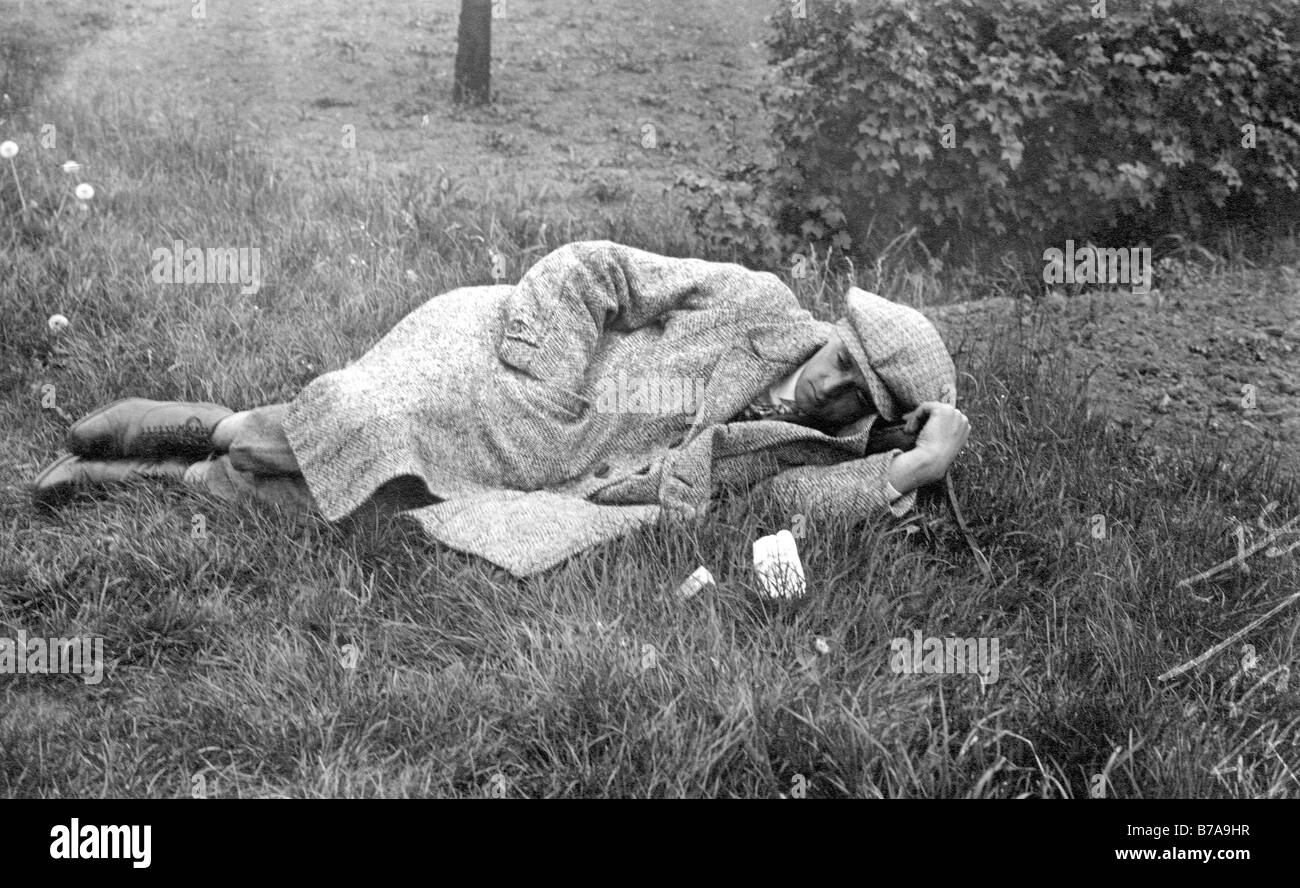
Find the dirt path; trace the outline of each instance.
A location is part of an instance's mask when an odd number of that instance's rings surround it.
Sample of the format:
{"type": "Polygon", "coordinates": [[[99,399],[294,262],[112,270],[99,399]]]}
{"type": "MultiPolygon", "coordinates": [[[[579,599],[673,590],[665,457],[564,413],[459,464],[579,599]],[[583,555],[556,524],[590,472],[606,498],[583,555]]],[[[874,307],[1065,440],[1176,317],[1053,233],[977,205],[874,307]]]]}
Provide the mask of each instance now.
{"type": "MultiPolygon", "coordinates": [[[[1233,442],[1228,453],[1251,466],[1276,453],[1281,468],[1300,478],[1300,266],[1294,265],[1201,278],[1156,277],[1156,289],[1144,297],[1121,291],[1049,298],[1023,321],[1027,347],[1045,359],[1063,355],[1079,379],[1087,379],[1090,400],[1096,409],[1110,416],[1120,430],[1160,451],[1208,438],[1233,442]]],[[[981,333],[1016,311],[1009,299],[997,299],[930,310],[953,349],[969,353],[978,348],[981,333]]]]}

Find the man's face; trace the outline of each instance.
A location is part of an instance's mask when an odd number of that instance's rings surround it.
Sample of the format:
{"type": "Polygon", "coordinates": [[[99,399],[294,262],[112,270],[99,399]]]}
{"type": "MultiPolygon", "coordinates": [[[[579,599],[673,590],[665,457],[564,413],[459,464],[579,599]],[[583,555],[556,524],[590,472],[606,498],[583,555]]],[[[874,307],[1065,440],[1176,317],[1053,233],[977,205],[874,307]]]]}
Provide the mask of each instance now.
{"type": "Polygon", "coordinates": [[[839,427],[847,424],[874,410],[864,377],[837,332],[833,329],[827,343],[805,362],[795,390],[795,400],[800,410],[821,420],[829,425],[839,427]]]}

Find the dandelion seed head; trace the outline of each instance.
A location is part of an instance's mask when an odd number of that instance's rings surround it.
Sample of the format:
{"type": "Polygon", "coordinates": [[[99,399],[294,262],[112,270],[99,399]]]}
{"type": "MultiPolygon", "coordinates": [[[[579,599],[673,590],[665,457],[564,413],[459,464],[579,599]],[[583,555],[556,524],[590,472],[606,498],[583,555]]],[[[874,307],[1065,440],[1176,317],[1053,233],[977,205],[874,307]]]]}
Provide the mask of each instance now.
{"type": "Polygon", "coordinates": [[[18,152],[18,146],[14,141],[7,140],[0,143],[0,158],[9,159],[15,156],[18,152]]]}
{"type": "Polygon", "coordinates": [[[76,197],[83,201],[90,201],[94,196],[95,192],[93,187],[88,183],[81,183],[76,186],[75,193],[76,197]]]}

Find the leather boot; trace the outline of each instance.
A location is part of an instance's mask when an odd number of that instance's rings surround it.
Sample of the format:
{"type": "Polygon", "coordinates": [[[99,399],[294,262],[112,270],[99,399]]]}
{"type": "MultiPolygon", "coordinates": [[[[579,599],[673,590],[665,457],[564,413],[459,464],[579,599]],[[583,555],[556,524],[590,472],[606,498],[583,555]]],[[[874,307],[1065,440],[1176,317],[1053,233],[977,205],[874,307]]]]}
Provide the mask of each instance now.
{"type": "Polygon", "coordinates": [[[32,491],[32,500],[35,505],[53,508],[63,505],[78,493],[120,484],[151,480],[182,481],[190,464],[182,460],[87,460],[70,453],[58,459],[44,470],[35,480],[32,491]]]}
{"type": "Polygon", "coordinates": [[[128,398],[116,401],[85,416],[68,429],[66,447],[75,455],[95,459],[162,459],[175,456],[195,461],[213,454],[211,433],[218,422],[235,412],[224,406],[207,402],[158,401],[139,398],[128,398]]]}

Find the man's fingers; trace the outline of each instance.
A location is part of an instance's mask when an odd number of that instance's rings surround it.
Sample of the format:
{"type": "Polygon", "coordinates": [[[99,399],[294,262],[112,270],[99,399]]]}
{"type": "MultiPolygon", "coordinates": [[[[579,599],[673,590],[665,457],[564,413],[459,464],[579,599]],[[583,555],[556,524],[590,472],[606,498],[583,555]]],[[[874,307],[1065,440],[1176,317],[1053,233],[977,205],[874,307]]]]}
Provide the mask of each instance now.
{"type": "Polygon", "coordinates": [[[964,440],[969,433],[969,420],[959,409],[941,402],[924,402],[903,417],[905,430],[911,434],[916,434],[934,418],[937,425],[931,431],[944,437],[957,436],[964,440]]]}

